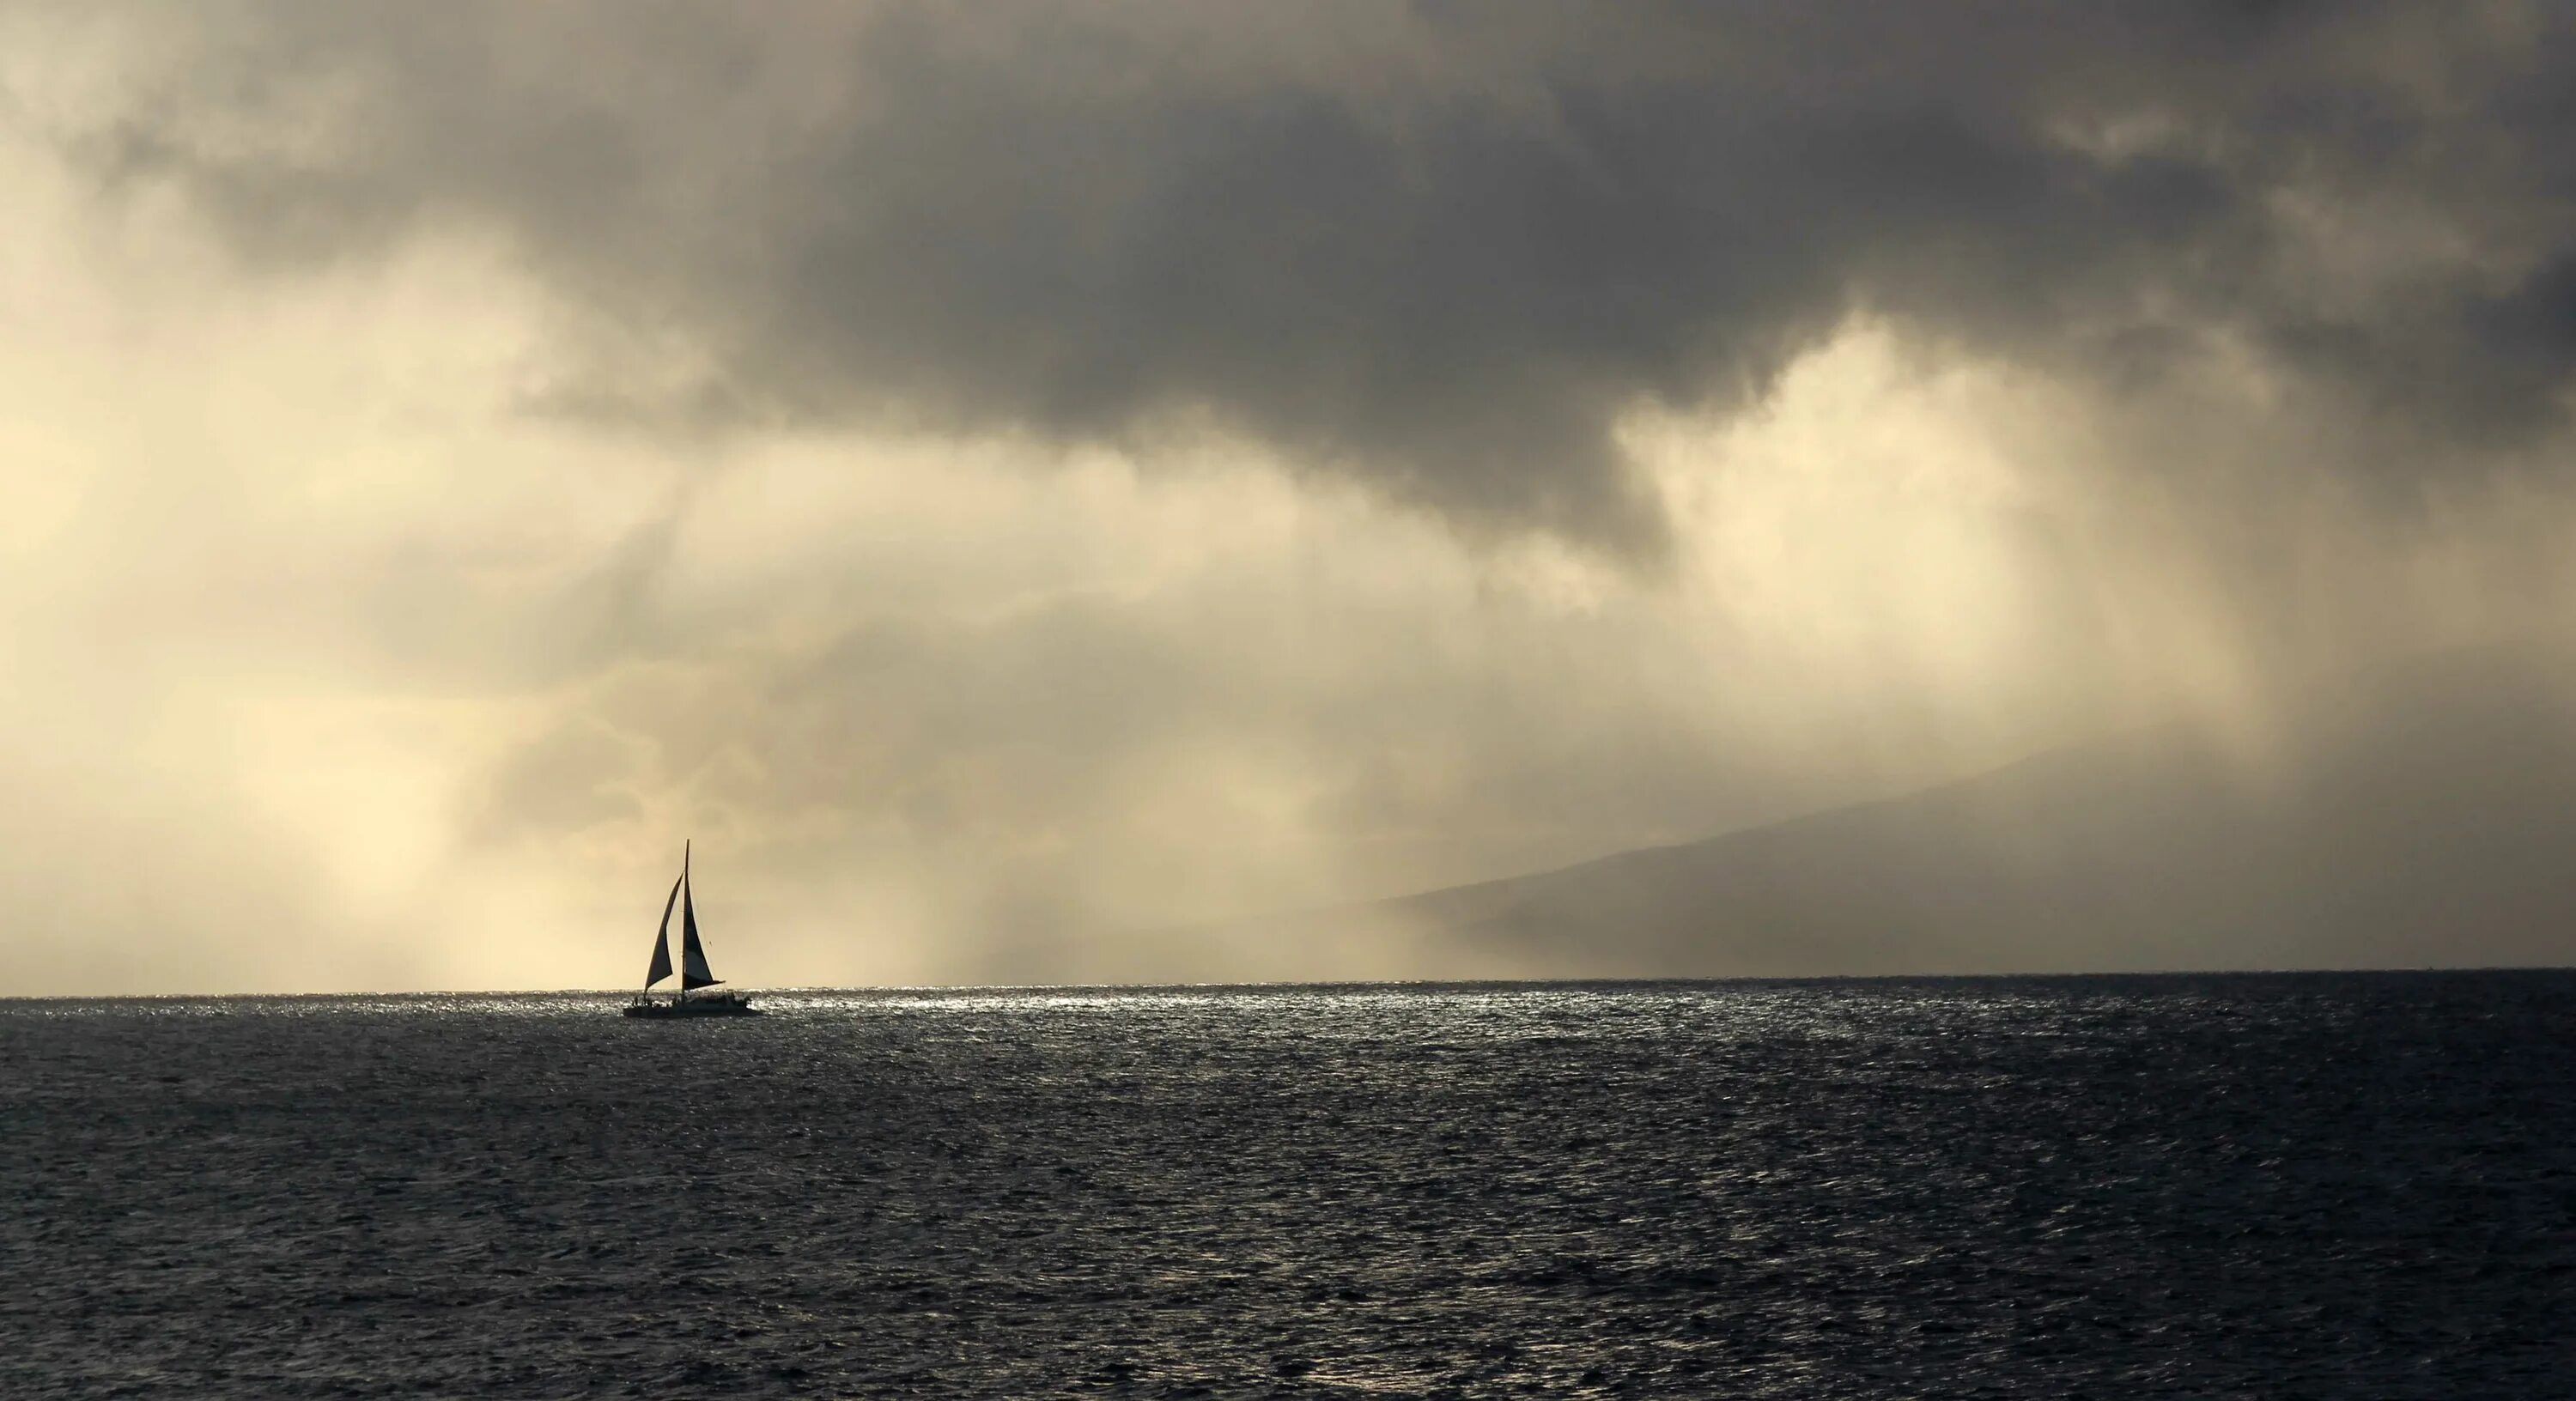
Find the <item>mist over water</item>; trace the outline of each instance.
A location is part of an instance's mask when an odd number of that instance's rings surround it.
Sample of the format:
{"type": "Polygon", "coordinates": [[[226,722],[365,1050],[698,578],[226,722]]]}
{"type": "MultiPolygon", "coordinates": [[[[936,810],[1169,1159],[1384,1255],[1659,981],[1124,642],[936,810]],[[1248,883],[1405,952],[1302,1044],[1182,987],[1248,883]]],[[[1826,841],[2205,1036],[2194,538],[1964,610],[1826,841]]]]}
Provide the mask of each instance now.
{"type": "Polygon", "coordinates": [[[763,1021],[634,1024],[599,995],[8,1002],[0,1005],[0,1161],[1,1391],[11,1396],[747,1395],[752,1396],[2253,1395],[2380,1398],[2542,1394],[2576,1366],[2564,1325],[2576,1308],[2576,973],[2498,973],[778,994],[763,1021]]]}

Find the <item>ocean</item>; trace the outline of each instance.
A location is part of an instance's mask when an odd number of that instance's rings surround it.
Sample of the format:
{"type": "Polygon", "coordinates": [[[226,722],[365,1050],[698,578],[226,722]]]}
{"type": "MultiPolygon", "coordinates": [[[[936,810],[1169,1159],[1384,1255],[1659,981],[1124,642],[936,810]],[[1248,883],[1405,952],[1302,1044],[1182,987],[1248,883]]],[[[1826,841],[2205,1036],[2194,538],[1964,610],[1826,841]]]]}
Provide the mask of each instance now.
{"type": "Polygon", "coordinates": [[[2543,1397],[2576,1395],[2576,972],[1857,981],[775,993],[763,1020],[627,1021],[614,995],[0,1001],[0,1397],[815,1397],[2543,1397]]]}

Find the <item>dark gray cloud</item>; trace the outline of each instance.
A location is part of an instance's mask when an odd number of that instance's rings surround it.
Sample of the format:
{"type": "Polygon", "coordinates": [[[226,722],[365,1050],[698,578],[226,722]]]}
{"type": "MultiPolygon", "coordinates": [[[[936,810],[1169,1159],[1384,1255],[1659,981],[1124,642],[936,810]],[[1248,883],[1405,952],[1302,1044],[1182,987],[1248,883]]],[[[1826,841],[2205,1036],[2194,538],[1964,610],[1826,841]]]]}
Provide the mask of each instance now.
{"type": "MultiPolygon", "coordinates": [[[[1613,440],[1616,417],[1637,404],[1730,409],[1857,309],[1951,340],[2135,389],[2227,346],[2325,390],[2331,409],[2385,415],[2421,462],[2428,448],[2513,446],[2560,420],[2576,347],[2576,36],[2559,4],[1700,5],[1591,11],[1544,5],[1307,5],[1273,14],[1193,6],[619,4],[204,3],[142,12],[151,42],[104,105],[40,119],[112,188],[181,187],[250,259],[282,271],[373,254],[429,230],[501,235],[588,327],[531,396],[564,412],[648,423],[868,424],[1123,442],[1216,427],[1481,531],[1537,528],[1651,557],[1666,526],[1613,440]]],[[[113,26],[137,11],[81,5],[59,23],[113,26]]]]}

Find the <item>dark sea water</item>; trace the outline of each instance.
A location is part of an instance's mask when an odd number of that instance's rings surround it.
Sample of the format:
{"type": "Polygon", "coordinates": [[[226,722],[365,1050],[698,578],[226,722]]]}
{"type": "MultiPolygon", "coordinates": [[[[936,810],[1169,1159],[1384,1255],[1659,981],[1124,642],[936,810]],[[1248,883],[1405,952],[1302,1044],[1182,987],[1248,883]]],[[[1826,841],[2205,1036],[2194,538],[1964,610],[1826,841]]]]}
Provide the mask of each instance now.
{"type": "Polygon", "coordinates": [[[628,1022],[612,996],[0,1002],[0,1396],[1941,1396],[2576,1397],[2576,973],[775,995],[764,1021],[628,1022]]]}

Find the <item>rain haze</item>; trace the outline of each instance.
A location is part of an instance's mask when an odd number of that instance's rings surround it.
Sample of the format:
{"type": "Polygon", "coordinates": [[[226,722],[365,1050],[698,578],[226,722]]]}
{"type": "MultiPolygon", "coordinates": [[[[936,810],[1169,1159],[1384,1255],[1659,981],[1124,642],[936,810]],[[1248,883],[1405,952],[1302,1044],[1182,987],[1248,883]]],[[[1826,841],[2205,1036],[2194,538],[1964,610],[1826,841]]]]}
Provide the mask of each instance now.
{"type": "Polygon", "coordinates": [[[684,839],[695,839],[700,914],[738,981],[806,985],[2565,964],[2576,949],[2576,551],[2576,18],[2564,4],[1300,5],[0,2],[0,945],[21,994],[613,987],[633,982],[684,839]]]}

